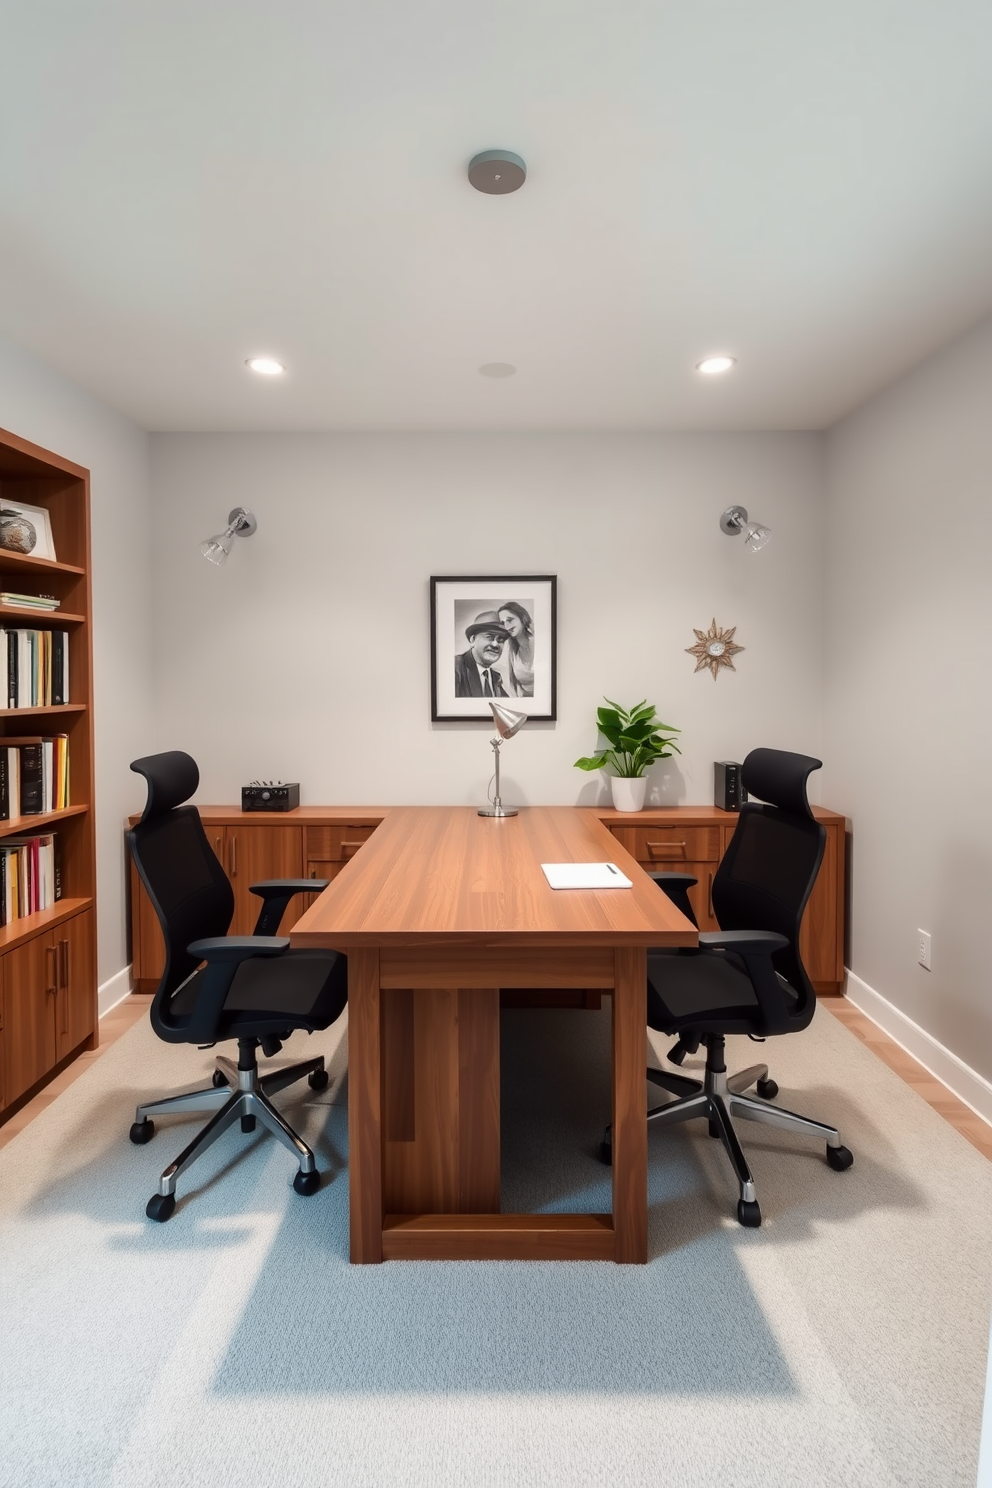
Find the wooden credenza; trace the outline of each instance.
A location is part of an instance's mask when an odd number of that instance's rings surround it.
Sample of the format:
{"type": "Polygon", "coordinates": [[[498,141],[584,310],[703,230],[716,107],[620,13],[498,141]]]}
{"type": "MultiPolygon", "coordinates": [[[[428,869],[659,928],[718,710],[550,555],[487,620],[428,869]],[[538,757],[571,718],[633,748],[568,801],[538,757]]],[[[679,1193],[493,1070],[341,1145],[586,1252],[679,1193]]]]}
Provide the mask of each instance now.
{"type": "MultiPolygon", "coordinates": [[[[332,879],[343,870],[389,811],[382,807],[302,807],[290,813],[242,813],[237,807],[200,807],[204,827],[236,893],[231,934],[251,934],[261,901],[249,892],[250,884],[270,877],[302,877],[332,879]]],[[[604,808],[586,808],[609,828],[621,846],[648,871],[668,870],[692,873],[699,881],[690,895],[701,930],[718,929],[711,905],[712,878],[734,830],[737,816],[714,807],[688,806],[623,813],[604,808]]],[[[801,928],[801,955],[819,995],[839,995],[843,983],[845,836],[845,817],[816,806],[815,813],[828,832],[825,855],[801,928]]],[[[131,865],[132,973],[136,992],[154,992],[164,966],[164,948],[156,917],[131,865]]],[[[287,933],[311,902],[309,896],[300,896],[289,905],[281,933],[287,933]]]]}

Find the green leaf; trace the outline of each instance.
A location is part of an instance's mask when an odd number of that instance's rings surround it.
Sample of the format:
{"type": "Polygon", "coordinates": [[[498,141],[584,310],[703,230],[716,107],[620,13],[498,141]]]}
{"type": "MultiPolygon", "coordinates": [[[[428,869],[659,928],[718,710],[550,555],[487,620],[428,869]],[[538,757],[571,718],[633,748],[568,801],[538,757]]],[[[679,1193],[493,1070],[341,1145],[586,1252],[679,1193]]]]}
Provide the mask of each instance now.
{"type": "Polygon", "coordinates": [[[576,761],[574,767],[589,771],[595,770],[603,767],[606,761],[606,752],[597,756],[587,757],[580,758],[576,761]]]}

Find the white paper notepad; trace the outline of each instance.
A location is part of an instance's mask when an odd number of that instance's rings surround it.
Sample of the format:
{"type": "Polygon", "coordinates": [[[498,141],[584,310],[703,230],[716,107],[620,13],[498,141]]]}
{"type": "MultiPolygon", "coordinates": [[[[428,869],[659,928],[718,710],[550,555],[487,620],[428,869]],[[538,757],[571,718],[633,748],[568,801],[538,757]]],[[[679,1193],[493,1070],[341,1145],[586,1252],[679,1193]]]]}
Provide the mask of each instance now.
{"type": "Polygon", "coordinates": [[[591,889],[632,888],[632,882],[613,863],[546,863],[540,865],[552,889],[591,889]]]}

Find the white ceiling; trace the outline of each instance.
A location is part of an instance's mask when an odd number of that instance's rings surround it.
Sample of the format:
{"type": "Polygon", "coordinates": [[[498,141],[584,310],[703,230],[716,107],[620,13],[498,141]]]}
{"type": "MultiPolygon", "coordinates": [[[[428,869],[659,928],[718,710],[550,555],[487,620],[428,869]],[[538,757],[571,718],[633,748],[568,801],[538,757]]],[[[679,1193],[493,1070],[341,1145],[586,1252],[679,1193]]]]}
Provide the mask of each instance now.
{"type": "Polygon", "coordinates": [[[992,6],[985,0],[415,0],[0,0],[0,331],[152,430],[821,428],[992,307],[992,6]],[[476,151],[500,145],[524,156],[530,176],[515,196],[485,197],[467,185],[466,162],[476,151]],[[692,367],[703,354],[728,349],[740,362],[726,379],[701,379],[692,367]],[[270,352],[290,369],[279,381],[247,373],[245,356],[270,352]],[[480,377],[480,363],[513,362],[515,378],[480,377]]]}

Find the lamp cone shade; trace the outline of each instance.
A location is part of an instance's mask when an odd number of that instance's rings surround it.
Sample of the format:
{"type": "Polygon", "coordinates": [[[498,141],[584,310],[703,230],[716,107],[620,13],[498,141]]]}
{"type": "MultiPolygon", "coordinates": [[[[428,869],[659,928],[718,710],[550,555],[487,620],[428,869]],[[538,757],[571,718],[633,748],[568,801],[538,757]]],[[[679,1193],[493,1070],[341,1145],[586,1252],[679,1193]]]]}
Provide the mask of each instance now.
{"type": "Polygon", "coordinates": [[[498,732],[503,739],[509,739],[518,731],[527,719],[527,714],[512,710],[491,699],[490,706],[498,732]]]}

